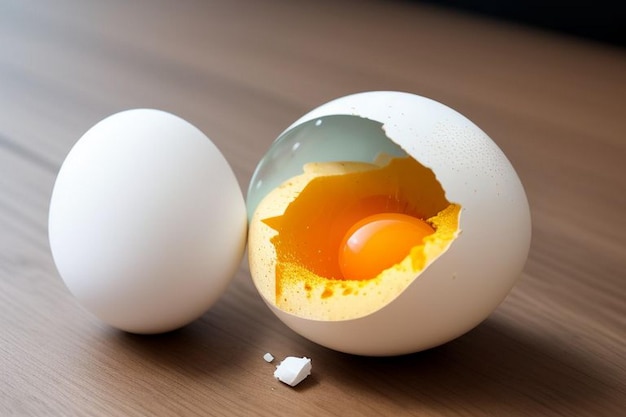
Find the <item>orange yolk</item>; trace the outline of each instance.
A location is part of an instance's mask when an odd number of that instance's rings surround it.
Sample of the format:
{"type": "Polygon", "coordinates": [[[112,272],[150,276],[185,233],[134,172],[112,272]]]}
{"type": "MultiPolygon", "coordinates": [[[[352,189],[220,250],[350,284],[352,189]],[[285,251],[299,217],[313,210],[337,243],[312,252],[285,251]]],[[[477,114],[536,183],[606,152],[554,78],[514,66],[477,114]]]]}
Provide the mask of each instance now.
{"type": "Polygon", "coordinates": [[[302,174],[291,178],[270,192],[260,203],[250,223],[249,246],[250,272],[262,296],[280,310],[299,317],[324,321],[345,320],[363,317],[382,308],[398,296],[433,262],[447,249],[458,236],[461,205],[447,201],[445,192],[432,170],[410,157],[381,158],[374,164],[351,162],[323,162],[305,164],[302,174]]]}
{"type": "Polygon", "coordinates": [[[256,275],[267,276],[267,299],[275,301],[276,307],[302,315],[304,306],[312,307],[315,312],[312,317],[326,317],[331,304],[343,305],[340,311],[370,311],[369,294],[377,294],[384,299],[404,287],[445,250],[457,236],[460,206],[447,200],[443,189],[432,171],[409,156],[372,164],[353,162],[331,162],[306,164],[301,175],[292,178],[274,190],[261,202],[251,224],[251,240],[263,240],[263,246],[249,255],[256,275]]]}
{"type": "Polygon", "coordinates": [[[339,247],[339,265],[344,279],[355,280],[363,280],[375,277],[382,271],[402,261],[413,248],[423,243],[423,238],[435,232],[433,228],[427,223],[415,217],[400,213],[379,213],[365,218],[353,225],[348,231],[339,247]]]}

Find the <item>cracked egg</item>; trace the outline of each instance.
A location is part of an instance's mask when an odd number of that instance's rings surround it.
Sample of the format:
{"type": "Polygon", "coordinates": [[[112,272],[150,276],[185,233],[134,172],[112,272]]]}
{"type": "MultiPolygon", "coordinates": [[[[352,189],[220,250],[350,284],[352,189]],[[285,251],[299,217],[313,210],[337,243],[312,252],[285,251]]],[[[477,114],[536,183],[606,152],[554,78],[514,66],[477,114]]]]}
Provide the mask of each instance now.
{"type": "Polygon", "coordinates": [[[525,193],[516,172],[498,146],[472,122],[447,106],[421,96],[397,92],[367,92],[339,98],[308,113],[281,134],[255,170],[247,195],[249,221],[248,252],[251,276],[262,297],[279,319],[299,334],[319,344],[343,352],[375,356],[405,354],[433,347],[458,337],[484,320],[508,294],[524,265],[530,244],[530,215],[525,193]]]}

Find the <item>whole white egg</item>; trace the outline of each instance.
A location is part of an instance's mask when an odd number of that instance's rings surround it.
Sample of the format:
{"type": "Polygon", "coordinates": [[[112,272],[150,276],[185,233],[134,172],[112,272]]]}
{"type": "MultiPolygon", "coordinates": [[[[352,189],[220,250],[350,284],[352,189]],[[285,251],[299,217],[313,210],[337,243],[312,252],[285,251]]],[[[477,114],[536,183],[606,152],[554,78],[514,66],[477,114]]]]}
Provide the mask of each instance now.
{"type": "MultiPolygon", "coordinates": [[[[393,355],[410,353],[440,345],[465,333],[483,321],[504,299],[521,273],[528,254],[531,234],[530,212],[523,186],[511,163],[487,134],[460,113],[436,101],[409,93],[380,91],[355,94],[334,100],[313,110],[292,124],[273,144],[252,178],[247,197],[250,222],[248,249],[252,278],[265,301],[278,318],[299,334],[319,344],[344,352],[365,355],[393,355]],[[408,250],[403,261],[365,280],[346,279],[335,265],[335,229],[340,237],[353,207],[367,214],[372,201],[393,202],[387,211],[401,211],[405,205],[415,212],[422,212],[436,231],[420,247],[408,250]]],[[[384,257],[387,247],[381,247],[379,256],[384,257]]]]}
{"type": "Polygon", "coordinates": [[[133,333],[160,333],[178,328],[201,316],[222,294],[239,265],[245,246],[247,222],[243,197],[235,176],[227,162],[214,144],[198,129],[184,120],[167,112],[150,109],[134,109],[115,114],[101,121],[86,132],[69,152],[58,174],[51,198],[49,214],[49,241],[56,266],[67,287],[83,307],[111,326],[133,333]]]}

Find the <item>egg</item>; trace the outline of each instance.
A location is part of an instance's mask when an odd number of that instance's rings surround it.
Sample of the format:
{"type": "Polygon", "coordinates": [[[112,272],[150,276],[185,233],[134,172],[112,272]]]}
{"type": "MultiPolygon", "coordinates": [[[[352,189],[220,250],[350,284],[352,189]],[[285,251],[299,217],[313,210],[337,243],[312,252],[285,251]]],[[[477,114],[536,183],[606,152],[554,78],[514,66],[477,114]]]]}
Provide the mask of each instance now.
{"type": "Polygon", "coordinates": [[[246,241],[247,221],[243,195],[231,168],[216,146],[197,128],[173,114],[154,109],[132,109],[109,116],[88,130],[73,147],[60,168],[52,193],[49,211],[49,241],[54,261],[66,286],[84,308],[112,327],[135,333],[161,333],[181,327],[201,316],[225,290],[242,259],[246,241]]]}
{"type": "Polygon", "coordinates": [[[460,113],[438,102],[410,93],[378,91],[354,94],[333,100],[307,113],[285,130],[275,141],[257,167],[249,185],[247,203],[249,220],[248,255],[252,279],[264,301],[278,318],[297,333],[322,346],[349,353],[375,356],[407,354],[437,346],[468,332],[489,316],[508,294],[523,269],[530,247],[531,221],[526,193],[511,163],[488,135],[460,113]]]}

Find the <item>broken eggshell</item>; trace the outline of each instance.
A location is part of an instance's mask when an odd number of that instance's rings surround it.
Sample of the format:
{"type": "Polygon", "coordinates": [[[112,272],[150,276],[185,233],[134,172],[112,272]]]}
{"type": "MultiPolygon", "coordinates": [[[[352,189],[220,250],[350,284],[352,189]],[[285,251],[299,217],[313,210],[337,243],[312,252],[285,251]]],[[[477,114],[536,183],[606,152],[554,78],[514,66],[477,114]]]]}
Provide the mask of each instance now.
{"type": "Polygon", "coordinates": [[[276,379],[292,387],[297,385],[310,375],[312,367],[310,358],[304,357],[297,357],[289,356],[284,359],[276,368],[274,375],[276,379]]]}
{"type": "Polygon", "coordinates": [[[264,300],[277,317],[297,333],[321,345],[348,353],[377,356],[406,354],[437,346],[460,336],[480,323],[502,302],[519,276],[527,257],[530,243],[530,213],[524,189],[513,167],[499,148],[481,129],[455,110],[430,99],[407,93],[382,91],[356,94],[336,99],[313,110],[292,124],[274,143],[255,171],[247,196],[248,215],[251,220],[248,249],[252,278],[264,300]],[[402,157],[407,154],[434,173],[448,201],[460,205],[458,233],[448,247],[413,278],[393,299],[382,302],[373,297],[371,311],[351,317],[320,318],[279,308],[272,292],[271,276],[276,268],[276,254],[264,231],[263,218],[256,218],[255,214],[278,187],[301,173],[304,165],[311,162],[346,161],[372,162],[381,155],[402,157]]]}

